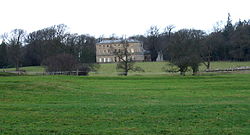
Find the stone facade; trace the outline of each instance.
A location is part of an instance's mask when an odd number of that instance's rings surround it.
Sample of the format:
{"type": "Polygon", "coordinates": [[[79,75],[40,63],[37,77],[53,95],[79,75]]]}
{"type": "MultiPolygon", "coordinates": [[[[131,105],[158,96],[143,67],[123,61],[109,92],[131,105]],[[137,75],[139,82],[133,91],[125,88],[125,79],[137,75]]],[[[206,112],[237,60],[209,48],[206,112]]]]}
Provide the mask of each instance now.
{"type": "MultiPolygon", "coordinates": [[[[96,62],[99,63],[105,63],[118,62],[120,61],[118,57],[113,54],[114,50],[117,51],[118,51],[123,48],[123,45],[121,40],[105,40],[96,44],[96,62]]],[[[144,54],[143,44],[140,42],[136,40],[127,40],[128,46],[128,52],[132,54],[131,56],[134,61],[145,61],[145,57],[146,58],[144,54]]]]}

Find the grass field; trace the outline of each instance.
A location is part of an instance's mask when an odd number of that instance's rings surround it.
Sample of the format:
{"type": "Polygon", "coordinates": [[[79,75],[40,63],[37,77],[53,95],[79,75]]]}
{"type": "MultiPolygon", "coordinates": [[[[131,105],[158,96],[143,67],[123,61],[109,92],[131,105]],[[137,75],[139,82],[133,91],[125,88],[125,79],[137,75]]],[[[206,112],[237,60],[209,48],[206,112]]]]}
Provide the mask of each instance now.
{"type": "MultiPolygon", "coordinates": [[[[165,73],[164,69],[171,69],[171,67],[168,62],[137,62],[135,65],[139,66],[145,70],[145,72],[130,72],[129,75],[154,75],[171,74],[166,72],[165,73]]],[[[90,73],[91,76],[117,76],[116,65],[115,63],[109,63],[105,64],[99,64],[101,65],[97,72],[93,73],[90,73]]],[[[218,62],[212,62],[211,65],[211,69],[225,69],[239,67],[250,66],[250,62],[230,62],[220,61],[218,62]]],[[[28,67],[23,67],[19,69],[24,70],[29,74],[34,74],[38,72],[38,73],[45,72],[45,71],[44,67],[40,66],[32,66],[28,67]]],[[[200,66],[200,71],[204,71],[206,69],[204,65],[202,63],[200,66]]],[[[9,69],[4,69],[7,71],[15,71],[15,68],[7,68],[9,69]]]]}
{"type": "MultiPolygon", "coordinates": [[[[170,69],[171,67],[168,62],[137,62],[136,65],[139,66],[145,70],[145,72],[130,72],[129,75],[154,75],[171,74],[166,72],[162,69],[170,69]]],[[[94,73],[90,73],[91,76],[117,76],[116,65],[115,63],[110,63],[106,64],[99,64],[101,65],[98,71],[94,73]]],[[[211,65],[211,69],[224,69],[240,67],[250,66],[250,62],[226,62],[220,61],[218,62],[212,62],[211,65]]],[[[35,74],[36,72],[40,73],[45,71],[44,67],[38,66],[32,66],[28,67],[23,67],[19,69],[25,70],[28,74],[35,74]]],[[[201,63],[200,70],[200,71],[204,71],[206,69],[204,65],[202,64],[201,63]]],[[[9,69],[4,69],[7,71],[15,71],[15,68],[7,68],[9,69]]]]}
{"type": "MultiPolygon", "coordinates": [[[[145,72],[130,72],[130,75],[155,75],[168,74],[170,73],[166,73],[163,69],[171,69],[171,67],[168,62],[137,62],[136,65],[139,66],[145,70],[145,72]]],[[[218,62],[212,62],[211,65],[211,69],[224,69],[240,67],[250,66],[250,62],[228,62],[220,61],[218,62]]],[[[101,64],[101,66],[97,73],[91,74],[92,75],[109,76],[113,76],[117,75],[116,66],[115,62],[110,64],[101,64]]],[[[202,64],[201,63],[200,70],[200,71],[204,71],[206,69],[204,65],[202,64]]]]}
{"type": "MultiPolygon", "coordinates": [[[[20,70],[25,70],[27,72],[44,72],[45,70],[45,68],[41,66],[30,66],[28,67],[21,67],[20,70]]],[[[14,71],[17,69],[13,68],[9,68],[5,69],[5,71],[14,71]]]]}
{"type": "Polygon", "coordinates": [[[162,134],[185,135],[250,135],[250,74],[219,74],[217,75],[189,76],[182,77],[180,76],[139,76],[117,77],[95,77],[91,76],[87,77],[69,76],[22,76],[0,77],[0,134],[8,134],[12,135],[17,134],[33,135],[42,134],[108,134],[162,134]]]}

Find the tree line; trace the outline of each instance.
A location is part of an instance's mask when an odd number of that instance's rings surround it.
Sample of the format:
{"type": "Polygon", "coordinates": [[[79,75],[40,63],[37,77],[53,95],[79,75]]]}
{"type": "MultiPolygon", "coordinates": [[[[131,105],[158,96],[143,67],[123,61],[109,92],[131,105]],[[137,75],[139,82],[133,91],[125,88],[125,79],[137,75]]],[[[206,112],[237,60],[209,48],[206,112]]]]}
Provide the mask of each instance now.
{"type": "Polygon", "coordinates": [[[240,20],[233,25],[230,14],[228,14],[228,18],[226,23],[223,28],[218,27],[214,27],[214,31],[208,34],[204,30],[188,29],[182,29],[172,33],[174,26],[172,25],[166,27],[165,31],[160,34],[158,26],[152,26],[149,30],[147,36],[134,36],[133,38],[143,41],[145,49],[150,51],[151,55],[151,60],[156,61],[158,54],[161,53],[163,54],[165,60],[169,61],[173,65],[179,67],[175,70],[181,73],[183,76],[190,67],[195,75],[199,69],[200,64],[204,64],[210,70],[210,61],[250,61],[250,20],[240,20]]]}
{"type": "MultiPolygon", "coordinates": [[[[151,53],[151,61],[156,61],[157,57],[159,53],[163,54],[164,60],[166,60],[177,66],[179,70],[183,75],[189,66],[195,74],[198,70],[199,65],[203,63],[209,70],[211,61],[250,61],[250,20],[240,20],[233,25],[230,14],[228,14],[227,22],[223,28],[215,27],[214,32],[208,33],[202,30],[188,29],[182,29],[174,32],[174,25],[168,25],[162,33],[157,26],[150,27],[146,35],[139,35],[128,37],[128,39],[135,39],[143,42],[144,49],[151,53]]],[[[89,65],[89,63],[95,63],[96,51],[95,44],[103,38],[98,38],[88,35],[84,35],[72,34],[67,31],[68,27],[64,24],[60,24],[32,32],[28,33],[21,29],[16,29],[2,36],[3,41],[0,45],[0,68],[15,67],[18,71],[20,66],[37,66],[44,65],[48,67],[52,65],[54,71],[77,69],[75,66],[67,67],[68,63],[72,63],[69,65],[83,65],[83,63],[89,65]],[[64,65],[64,69],[60,69],[60,67],[56,67],[56,65],[64,65]],[[57,62],[61,60],[61,64],[57,62]]],[[[109,39],[120,39],[123,37],[117,37],[113,35],[109,39]]]]}
{"type": "Polygon", "coordinates": [[[69,71],[74,69],[72,66],[83,63],[95,63],[95,47],[96,39],[92,36],[88,35],[84,35],[72,34],[67,31],[67,25],[61,24],[46,28],[26,34],[24,30],[20,29],[16,29],[7,34],[2,35],[3,41],[0,46],[0,68],[12,67],[16,67],[17,72],[20,66],[37,66],[44,65],[49,67],[48,71],[69,71]]]}
{"type": "Polygon", "coordinates": [[[245,21],[247,20],[242,21],[240,20],[234,24],[233,24],[229,13],[228,18],[224,28],[215,28],[214,31],[208,34],[204,30],[186,29],[182,29],[175,32],[171,32],[174,26],[168,26],[164,32],[160,33],[158,26],[152,26],[149,30],[147,36],[135,36],[134,38],[141,40],[144,44],[145,50],[150,50],[151,56],[152,61],[156,61],[157,53],[162,51],[164,55],[164,60],[170,60],[171,58],[170,54],[174,52],[170,52],[169,47],[174,44],[183,45],[182,43],[176,43],[178,38],[183,42],[185,38],[190,38],[194,40],[200,39],[201,40],[195,48],[191,47],[188,48],[194,49],[198,47],[200,54],[204,60],[208,61],[208,59],[214,61],[249,61],[250,59],[249,40],[250,42],[250,21],[245,21]],[[178,37],[182,35],[182,37],[178,37]]]}

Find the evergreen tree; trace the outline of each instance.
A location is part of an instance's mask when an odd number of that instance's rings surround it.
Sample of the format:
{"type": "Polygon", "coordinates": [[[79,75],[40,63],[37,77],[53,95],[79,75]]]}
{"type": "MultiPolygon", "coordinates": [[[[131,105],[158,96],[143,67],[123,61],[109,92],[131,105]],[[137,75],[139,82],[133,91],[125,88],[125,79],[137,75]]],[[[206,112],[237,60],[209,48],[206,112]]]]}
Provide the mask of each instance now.
{"type": "Polygon", "coordinates": [[[8,59],[7,48],[7,44],[3,41],[0,45],[0,68],[3,68],[8,66],[8,59]]]}
{"type": "Polygon", "coordinates": [[[243,22],[241,22],[241,21],[237,23],[237,25],[236,29],[233,33],[230,40],[232,47],[231,45],[231,49],[229,53],[233,60],[242,61],[246,61],[250,60],[250,35],[250,24],[245,21],[243,22]]]}
{"type": "Polygon", "coordinates": [[[231,16],[229,12],[228,14],[227,22],[226,24],[222,33],[222,34],[224,38],[224,45],[223,43],[221,47],[220,45],[220,53],[222,57],[221,61],[222,60],[231,60],[229,56],[230,56],[229,53],[231,48],[231,44],[230,40],[232,33],[233,35],[234,29],[234,25],[233,27],[231,16]]]}

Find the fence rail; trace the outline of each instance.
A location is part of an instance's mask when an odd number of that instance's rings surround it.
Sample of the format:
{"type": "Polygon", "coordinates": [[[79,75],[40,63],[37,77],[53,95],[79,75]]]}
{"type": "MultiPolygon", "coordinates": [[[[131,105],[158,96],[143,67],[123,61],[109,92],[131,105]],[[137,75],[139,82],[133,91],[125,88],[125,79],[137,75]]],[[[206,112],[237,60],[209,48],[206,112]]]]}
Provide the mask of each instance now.
{"type": "Polygon", "coordinates": [[[89,74],[87,72],[79,71],[64,71],[50,72],[28,72],[20,70],[21,71],[5,71],[3,72],[13,73],[21,75],[26,75],[24,74],[31,75],[85,75],[89,74]]]}
{"type": "MultiPolygon", "coordinates": [[[[88,73],[87,72],[77,71],[67,71],[49,72],[29,72],[22,70],[18,71],[2,71],[4,72],[13,73],[21,75],[88,75],[88,73]]],[[[209,73],[215,72],[213,73],[228,72],[246,71],[250,71],[250,67],[248,66],[244,67],[240,67],[224,69],[213,69],[200,71],[200,73],[209,73]]],[[[166,72],[133,72],[128,74],[149,75],[155,75],[170,74],[166,72]]],[[[111,73],[99,72],[89,72],[90,74],[103,75],[121,75],[124,73],[122,72],[115,72],[111,73]]]]}
{"type": "Polygon", "coordinates": [[[244,67],[238,67],[234,68],[222,69],[215,69],[207,70],[204,72],[227,72],[240,71],[245,71],[250,70],[250,67],[248,66],[244,67]]]}

